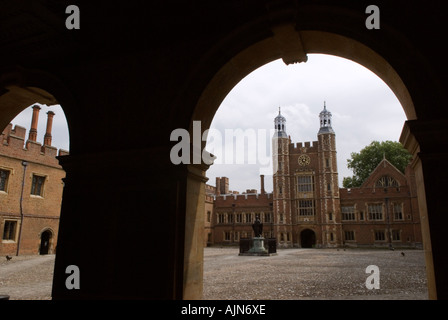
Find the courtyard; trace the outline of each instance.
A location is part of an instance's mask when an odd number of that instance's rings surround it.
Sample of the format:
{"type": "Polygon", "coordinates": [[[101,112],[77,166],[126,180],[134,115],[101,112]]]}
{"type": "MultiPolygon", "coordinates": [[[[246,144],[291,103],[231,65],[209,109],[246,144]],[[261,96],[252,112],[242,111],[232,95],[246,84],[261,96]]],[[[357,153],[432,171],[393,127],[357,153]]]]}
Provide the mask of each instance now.
{"type": "MultiPolygon", "coordinates": [[[[360,299],[399,300],[426,300],[428,296],[427,292],[424,254],[423,250],[397,250],[393,251],[382,249],[281,249],[276,256],[264,257],[238,256],[238,248],[204,248],[204,300],[310,300],[314,299],[325,300],[356,300],[360,299]],[[366,289],[366,279],[371,275],[365,272],[368,265],[376,265],[379,269],[379,289],[366,289]]],[[[54,255],[43,256],[15,256],[8,262],[3,256],[0,262],[0,295],[9,295],[11,300],[51,300],[51,290],[54,262],[54,255]]]]}
{"type": "Polygon", "coordinates": [[[281,249],[276,256],[264,257],[238,256],[238,248],[205,248],[204,257],[204,299],[269,300],[333,299],[348,300],[374,299],[383,300],[428,300],[424,254],[423,250],[352,249],[281,249]],[[368,265],[376,265],[379,269],[379,289],[366,289],[366,281],[370,274],[365,272],[368,265]]]}

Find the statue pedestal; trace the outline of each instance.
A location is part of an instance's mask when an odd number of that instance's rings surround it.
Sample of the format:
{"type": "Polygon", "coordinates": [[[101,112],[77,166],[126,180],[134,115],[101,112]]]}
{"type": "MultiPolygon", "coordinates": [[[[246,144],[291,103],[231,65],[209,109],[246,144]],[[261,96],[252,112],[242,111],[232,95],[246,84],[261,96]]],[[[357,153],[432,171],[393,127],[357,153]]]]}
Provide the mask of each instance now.
{"type": "Polygon", "coordinates": [[[240,256],[269,256],[277,254],[275,253],[270,253],[265,249],[264,244],[264,238],[262,237],[256,237],[252,238],[252,246],[248,251],[239,253],[240,256]]]}

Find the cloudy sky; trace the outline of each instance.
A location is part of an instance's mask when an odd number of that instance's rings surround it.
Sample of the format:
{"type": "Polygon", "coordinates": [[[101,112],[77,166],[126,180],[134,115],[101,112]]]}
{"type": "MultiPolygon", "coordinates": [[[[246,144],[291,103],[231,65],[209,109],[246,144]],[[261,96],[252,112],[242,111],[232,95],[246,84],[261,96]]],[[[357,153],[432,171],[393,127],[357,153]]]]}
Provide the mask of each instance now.
{"type": "MultiPolygon", "coordinates": [[[[332,114],[332,126],[336,134],[336,140],[339,178],[341,188],[343,177],[353,175],[346,165],[351,152],[357,152],[374,140],[382,141],[389,140],[398,141],[406,117],[398,100],[386,84],[372,72],[357,63],[338,57],[326,55],[309,55],[308,62],[287,66],[280,60],[274,61],[254,71],[235,86],[225,99],[215,115],[211,127],[223,133],[227,129],[235,129],[240,128],[244,131],[250,128],[270,130],[274,128],[274,119],[277,115],[279,106],[286,121],[286,131],[293,142],[316,141],[319,128],[319,115],[325,100],[327,108],[332,114]]],[[[215,164],[208,170],[209,184],[214,185],[216,177],[225,176],[229,178],[229,189],[242,192],[248,189],[260,189],[260,164],[215,164]]],[[[272,191],[272,174],[265,177],[265,191],[272,191]]],[[[229,140],[224,139],[223,145],[228,145],[229,140]]],[[[225,156],[226,150],[217,151],[225,156]]],[[[213,154],[218,150],[210,150],[213,154]]]]}
{"type": "MultiPolygon", "coordinates": [[[[272,62],[254,71],[235,86],[225,99],[215,115],[211,128],[222,135],[222,143],[213,143],[213,135],[209,135],[210,142],[206,149],[219,156],[221,164],[215,164],[208,170],[209,184],[214,185],[216,177],[229,177],[230,189],[242,192],[248,189],[260,189],[260,173],[265,173],[265,187],[268,192],[272,191],[272,174],[266,175],[268,167],[259,163],[270,156],[270,149],[264,152],[264,157],[255,157],[255,164],[248,164],[249,158],[246,153],[244,164],[236,164],[236,141],[232,141],[235,149],[232,156],[228,150],[232,143],[231,139],[226,139],[225,132],[236,133],[236,128],[246,133],[252,130],[257,134],[256,150],[245,151],[251,153],[265,151],[260,147],[265,145],[270,148],[272,131],[279,106],[286,119],[286,131],[293,143],[317,140],[319,125],[318,115],[325,100],[327,108],[333,114],[332,123],[336,136],[339,177],[341,187],[343,177],[353,175],[346,165],[351,152],[358,152],[372,141],[398,140],[405,120],[405,114],[396,97],[384,82],[366,68],[349,60],[327,55],[315,55],[308,55],[308,62],[287,66],[280,60],[272,62]],[[225,164],[226,151],[228,160],[233,158],[232,164],[225,164]]],[[[46,113],[49,109],[55,112],[53,127],[53,146],[69,151],[69,139],[66,120],[61,106],[41,106],[37,140],[42,143],[46,125],[46,113]]],[[[28,108],[13,120],[13,123],[30,128],[32,109],[28,108]]]]}
{"type": "MultiPolygon", "coordinates": [[[[51,110],[55,113],[53,120],[52,133],[52,145],[60,149],[69,150],[69,135],[67,122],[63,111],[60,105],[48,106],[44,105],[40,105],[41,109],[39,112],[39,116],[37,134],[37,142],[43,143],[45,133],[46,129],[47,119],[47,112],[51,110]]],[[[32,106],[29,106],[16,117],[11,123],[14,125],[18,125],[27,128],[26,138],[28,138],[29,130],[31,126],[32,113],[32,106]]]]}

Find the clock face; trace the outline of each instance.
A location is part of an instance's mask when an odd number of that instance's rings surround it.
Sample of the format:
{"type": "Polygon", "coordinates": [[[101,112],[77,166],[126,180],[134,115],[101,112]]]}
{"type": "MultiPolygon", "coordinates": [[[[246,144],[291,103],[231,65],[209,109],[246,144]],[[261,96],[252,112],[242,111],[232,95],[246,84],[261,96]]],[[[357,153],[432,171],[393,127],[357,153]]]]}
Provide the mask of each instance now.
{"type": "Polygon", "coordinates": [[[310,164],[310,157],[306,155],[301,155],[298,159],[298,163],[299,165],[304,166],[310,164]]]}

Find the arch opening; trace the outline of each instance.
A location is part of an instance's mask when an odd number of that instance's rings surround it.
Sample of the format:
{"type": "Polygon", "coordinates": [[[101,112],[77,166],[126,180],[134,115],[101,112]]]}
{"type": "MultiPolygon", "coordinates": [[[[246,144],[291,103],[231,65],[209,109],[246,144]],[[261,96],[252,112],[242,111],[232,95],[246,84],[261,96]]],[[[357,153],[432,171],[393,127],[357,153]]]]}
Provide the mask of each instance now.
{"type": "Polygon", "coordinates": [[[43,73],[21,69],[6,72],[0,75],[0,126],[2,130],[0,152],[0,168],[5,178],[2,182],[3,192],[0,192],[0,200],[3,204],[0,216],[0,223],[3,230],[7,220],[9,226],[14,224],[13,234],[9,235],[10,241],[0,243],[1,251],[10,254],[18,255],[29,254],[38,254],[42,255],[55,253],[63,193],[65,172],[60,165],[58,158],[69,154],[70,144],[68,109],[59,104],[59,100],[48,89],[61,95],[63,102],[68,97],[61,85],[51,77],[43,73]]]}
{"type": "MultiPolygon", "coordinates": [[[[318,31],[299,31],[303,49],[307,47],[306,54],[316,53],[333,55],[351,60],[365,67],[377,75],[393,92],[398,99],[405,113],[408,120],[416,119],[416,114],[410,94],[399,75],[387,61],[371,49],[358,41],[333,33],[318,31]]],[[[274,38],[264,40],[249,46],[244,50],[235,56],[216,73],[203,92],[195,108],[192,119],[201,121],[203,130],[208,129],[219,106],[226,96],[243,78],[256,69],[272,61],[282,58],[282,54],[276,46],[274,38]]],[[[315,245],[316,239],[314,232],[305,231],[304,235],[300,234],[301,241],[303,240],[306,247],[315,245]]],[[[185,281],[187,285],[183,296],[188,297],[191,292],[188,283],[188,274],[185,281]]],[[[190,238],[187,231],[186,239],[190,238]]]]}

